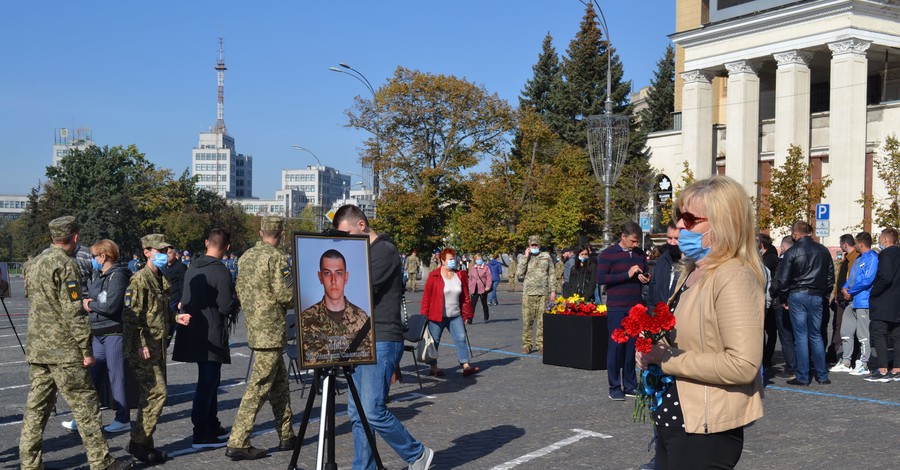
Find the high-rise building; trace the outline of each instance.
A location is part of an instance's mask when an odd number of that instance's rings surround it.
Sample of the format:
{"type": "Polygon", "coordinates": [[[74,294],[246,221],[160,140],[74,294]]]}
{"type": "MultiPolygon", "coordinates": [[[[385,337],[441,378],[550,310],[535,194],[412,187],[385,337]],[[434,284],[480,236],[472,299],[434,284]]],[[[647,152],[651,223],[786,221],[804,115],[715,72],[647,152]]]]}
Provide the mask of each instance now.
{"type": "Polygon", "coordinates": [[[208,132],[199,134],[199,145],[192,150],[191,175],[198,176],[197,187],[212,191],[228,199],[245,199],[252,198],[252,156],[241,154],[236,151],[234,138],[228,134],[224,119],[224,73],[226,69],[223,57],[222,38],[220,38],[218,59],[216,67],[218,82],[217,105],[217,119],[214,127],[208,132]]]}
{"type": "Polygon", "coordinates": [[[327,166],[310,165],[303,169],[282,169],[282,190],[296,190],[303,193],[306,204],[329,207],[337,200],[343,199],[351,183],[350,175],[342,174],[337,170],[327,166]]]}
{"type": "Polygon", "coordinates": [[[58,166],[61,160],[73,150],[84,150],[88,147],[94,145],[92,138],[92,131],[88,128],[79,128],[75,129],[61,128],[55,130],[52,160],[53,166],[58,166]]]}

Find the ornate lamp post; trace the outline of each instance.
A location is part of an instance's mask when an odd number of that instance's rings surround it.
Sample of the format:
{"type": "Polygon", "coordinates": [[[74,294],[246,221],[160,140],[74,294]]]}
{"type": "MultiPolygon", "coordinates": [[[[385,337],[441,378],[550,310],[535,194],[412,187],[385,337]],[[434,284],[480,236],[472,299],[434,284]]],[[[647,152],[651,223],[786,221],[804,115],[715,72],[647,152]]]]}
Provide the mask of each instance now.
{"type": "Polygon", "coordinates": [[[310,150],[298,145],[293,145],[292,147],[297,150],[304,151],[312,155],[319,166],[317,169],[317,201],[319,208],[319,212],[317,224],[317,229],[322,232],[324,219],[323,212],[324,204],[322,198],[323,193],[322,186],[322,180],[321,176],[325,168],[315,153],[310,150]]]}

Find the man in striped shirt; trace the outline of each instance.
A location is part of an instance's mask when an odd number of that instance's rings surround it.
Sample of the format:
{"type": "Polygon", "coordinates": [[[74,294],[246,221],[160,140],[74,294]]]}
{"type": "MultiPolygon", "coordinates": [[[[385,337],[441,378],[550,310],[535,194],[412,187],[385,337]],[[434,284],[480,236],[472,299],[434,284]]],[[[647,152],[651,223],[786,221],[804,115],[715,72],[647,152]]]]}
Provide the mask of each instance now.
{"type": "MultiPolygon", "coordinates": [[[[598,260],[597,283],[606,285],[607,296],[606,303],[608,309],[607,318],[609,335],[617,328],[621,328],[621,324],[631,307],[642,302],[642,285],[650,282],[650,274],[647,270],[646,256],[639,246],[643,231],[637,223],[630,221],[623,226],[619,242],[608,247],[600,253],[598,260]]],[[[634,396],[637,384],[635,370],[635,346],[633,338],[624,344],[617,343],[609,336],[608,341],[607,365],[609,388],[609,399],[622,402],[626,396],[634,396]]]]}

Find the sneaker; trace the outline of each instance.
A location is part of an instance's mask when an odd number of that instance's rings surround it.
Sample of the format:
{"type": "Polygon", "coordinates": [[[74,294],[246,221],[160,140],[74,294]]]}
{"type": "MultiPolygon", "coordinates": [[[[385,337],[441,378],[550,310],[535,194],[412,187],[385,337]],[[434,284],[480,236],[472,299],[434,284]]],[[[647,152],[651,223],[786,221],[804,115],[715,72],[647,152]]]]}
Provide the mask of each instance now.
{"type": "Polygon", "coordinates": [[[227,446],[227,441],[221,439],[215,436],[210,436],[198,437],[194,436],[191,447],[195,449],[212,448],[219,448],[227,446]]]}
{"type": "Polygon", "coordinates": [[[281,451],[289,451],[294,449],[296,445],[297,440],[296,436],[286,439],[280,440],[278,450],[281,451]]]}
{"type": "Polygon", "coordinates": [[[108,470],[127,470],[132,469],[134,465],[134,461],[130,459],[128,460],[121,459],[117,459],[105,469],[108,470]]]}
{"type": "Polygon", "coordinates": [[[816,382],[821,385],[829,385],[832,383],[830,379],[826,379],[822,380],[816,379],[816,382]]]}
{"type": "Polygon", "coordinates": [[[869,375],[869,370],[867,366],[867,364],[860,362],[857,366],[856,368],[855,368],[849,373],[850,375],[859,376],[869,375]]]}
{"type": "Polygon", "coordinates": [[[634,391],[625,391],[624,393],[625,397],[630,397],[634,398],[636,396],[636,392],[634,391]]]}
{"type": "Polygon", "coordinates": [[[890,374],[892,376],[892,380],[898,382],[900,382],[900,372],[894,372],[890,374]]]}
{"type": "Polygon", "coordinates": [[[786,382],[788,385],[807,386],[809,385],[809,382],[805,382],[801,381],[796,378],[792,378],[794,379],[789,380],[786,382]]]}
{"type": "Polygon", "coordinates": [[[66,429],[72,431],[77,431],[78,429],[76,420],[72,419],[74,420],[68,421],[64,421],[60,424],[66,429]]]}
{"type": "Polygon", "coordinates": [[[618,389],[611,389],[609,392],[608,396],[611,400],[616,401],[624,401],[625,399],[625,394],[622,390],[618,389]]]}
{"type": "Polygon", "coordinates": [[[104,431],[111,433],[115,433],[129,431],[131,430],[131,422],[120,422],[114,420],[111,424],[103,428],[104,431]]]}
{"type": "Polygon", "coordinates": [[[853,371],[854,369],[850,368],[849,365],[842,362],[838,362],[837,364],[830,369],[829,368],[829,372],[846,372],[848,373],[853,371]]]}
{"type": "Polygon", "coordinates": [[[869,376],[864,378],[864,380],[871,382],[885,383],[890,382],[893,380],[891,373],[882,373],[878,370],[874,370],[869,376]]]}
{"type": "Polygon", "coordinates": [[[655,470],[656,467],[655,462],[655,458],[654,456],[649,462],[644,464],[639,467],[639,470],[655,470]]]}
{"type": "Polygon", "coordinates": [[[225,430],[221,425],[216,428],[212,429],[209,431],[209,435],[212,436],[223,438],[230,436],[230,432],[226,430],[225,430]]]}
{"type": "Polygon", "coordinates": [[[267,455],[267,451],[264,449],[259,449],[251,446],[246,448],[237,448],[227,447],[225,452],[226,456],[236,461],[243,460],[254,460],[262,458],[267,455]]]}
{"type": "Polygon", "coordinates": [[[422,454],[418,459],[407,467],[411,470],[425,470],[429,469],[433,459],[434,455],[434,451],[431,449],[426,447],[422,454]]]}
{"type": "Polygon", "coordinates": [[[780,372],[774,376],[780,379],[785,379],[789,380],[797,378],[795,374],[790,372],[780,372]]]}

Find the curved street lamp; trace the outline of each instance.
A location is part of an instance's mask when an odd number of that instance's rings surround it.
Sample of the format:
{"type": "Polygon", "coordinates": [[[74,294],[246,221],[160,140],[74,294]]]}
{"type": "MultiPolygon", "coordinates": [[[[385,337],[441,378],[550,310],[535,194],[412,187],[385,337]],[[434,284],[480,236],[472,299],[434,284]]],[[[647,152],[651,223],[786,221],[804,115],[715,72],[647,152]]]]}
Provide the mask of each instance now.
{"type": "Polygon", "coordinates": [[[308,149],[298,145],[291,146],[296,150],[307,152],[314,157],[319,166],[317,169],[317,201],[319,208],[318,224],[317,225],[319,231],[323,230],[323,224],[324,220],[323,211],[324,203],[323,205],[322,194],[323,194],[321,177],[324,167],[316,154],[308,149]]]}

